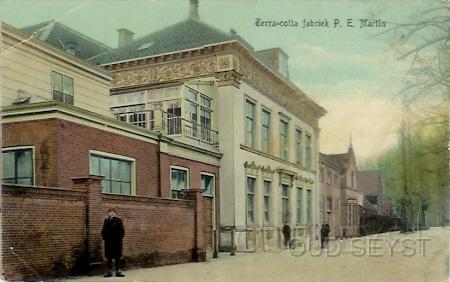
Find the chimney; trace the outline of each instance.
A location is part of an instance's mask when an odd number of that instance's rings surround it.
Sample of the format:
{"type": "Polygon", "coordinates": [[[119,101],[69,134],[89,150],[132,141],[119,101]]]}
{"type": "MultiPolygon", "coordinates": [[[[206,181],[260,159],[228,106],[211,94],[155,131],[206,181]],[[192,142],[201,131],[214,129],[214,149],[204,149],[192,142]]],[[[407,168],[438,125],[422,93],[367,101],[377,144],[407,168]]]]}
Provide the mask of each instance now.
{"type": "Polygon", "coordinates": [[[134,33],[129,30],[125,28],[121,28],[117,30],[118,34],[118,47],[120,48],[124,46],[129,44],[132,40],[133,42],[133,37],[134,33]]]}
{"type": "Polygon", "coordinates": [[[190,6],[189,19],[196,20],[200,20],[199,17],[198,7],[199,3],[198,0],[190,0],[190,6]]]}

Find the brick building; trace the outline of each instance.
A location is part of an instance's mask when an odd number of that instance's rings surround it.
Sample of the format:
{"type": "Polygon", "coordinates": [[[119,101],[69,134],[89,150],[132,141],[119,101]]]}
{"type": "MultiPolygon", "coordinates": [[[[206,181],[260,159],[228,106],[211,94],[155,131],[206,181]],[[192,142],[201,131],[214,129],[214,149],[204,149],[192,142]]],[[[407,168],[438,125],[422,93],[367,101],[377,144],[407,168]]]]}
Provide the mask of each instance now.
{"type": "Polygon", "coordinates": [[[320,202],[319,201],[320,222],[321,226],[326,223],[330,226],[330,231],[329,238],[341,238],[343,230],[341,220],[341,176],[342,168],[340,164],[329,158],[326,154],[320,153],[319,158],[319,168],[320,202]]]}
{"type": "Polygon", "coordinates": [[[9,279],[29,277],[47,277],[68,275],[93,269],[103,261],[100,228],[108,208],[115,207],[125,223],[124,255],[131,265],[148,266],[202,260],[218,252],[219,200],[219,163],[221,155],[214,149],[209,150],[183,143],[166,136],[163,131],[168,127],[160,121],[153,131],[116,119],[111,111],[110,88],[113,76],[107,71],[85,61],[89,56],[109,49],[102,44],[54,22],[49,22],[43,27],[31,27],[23,30],[34,34],[33,38],[9,25],[1,23],[2,81],[2,240],[2,275],[9,279]],[[51,41],[55,37],[61,39],[64,33],[71,41],[58,47],[51,41]]]}
{"type": "Polygon", "coordinates": [[[356,159],[351,142],[346,153],[336,154],[321,154],[321,162],[319,176],[324,181],[320,183],[321,202],[321,213],[323,210],[323,217],[321,216],[321,223],[332,223],[331,232],[335,232],[333,237],[354,237],[359,235],[360,221],[360,215],[363,209],[363,195],[358,191],[357,172],[357,164],[356,159]],[[341,216],[339,222],[333,218],[337,215],[341,216]],[[339,196],[337,196],[336,188],[339,187],[339,196]]]}

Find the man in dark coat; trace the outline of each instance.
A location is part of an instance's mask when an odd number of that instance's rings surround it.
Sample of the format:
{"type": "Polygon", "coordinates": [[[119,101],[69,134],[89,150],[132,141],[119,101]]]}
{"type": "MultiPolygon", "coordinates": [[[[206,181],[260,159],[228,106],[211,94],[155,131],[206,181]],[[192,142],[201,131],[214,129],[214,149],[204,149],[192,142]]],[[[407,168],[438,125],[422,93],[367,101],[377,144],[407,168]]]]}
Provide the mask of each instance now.
{"type": "Polygon", "coordinates": [[[105,256],[107,259],[107,264],[108,270],[104,276],[107,277],[112,277],[112,261],[114,258],[115,262],[116,276],[119,277],[125,277],[120,271],[120,262],[122,255],[122,241],[125,234],[124,228],[121,218],[116,217],[116,213],[114,209],[110,209],[108,212],[108,218],[104,220],[104,224],[102,230],[102,237],[104,241],[105,245],[105,256]]]}
{"type": "Polygon", "coordinates": [[[284,238],[284,246],[287,248],[289,248],[290,237],[291,233],[291,229],[287,222],[285,224],[282,229],[282,231],[284,238]]]}
{"type": "Polygon", "coordinates": [[[322,224],[321,235],[321,247],[322,249],[326,246],[328,245],[328,237],[330,230],[329,226],[328,224],[324,224],[323,226],[322,224]]]}

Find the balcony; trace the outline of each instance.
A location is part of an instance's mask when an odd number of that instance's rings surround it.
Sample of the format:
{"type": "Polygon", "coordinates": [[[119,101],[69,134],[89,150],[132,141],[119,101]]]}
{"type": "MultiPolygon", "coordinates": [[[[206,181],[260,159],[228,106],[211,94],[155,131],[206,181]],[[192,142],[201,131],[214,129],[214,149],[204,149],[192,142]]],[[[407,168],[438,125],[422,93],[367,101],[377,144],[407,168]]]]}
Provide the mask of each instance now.
{"type": "Polygon", "coordinates": [[[196,145],[205,146],[218,152],[218,131],[210,129],[207,125],[188,120],[176,115],[157,109],[152,110],[147,110],[128,112],[116,113],[114,117],[120,120],[149,130],[158,133],[169,136],[175,139],[179,139],[182,143],[184,138],[188,138],[185,143],[196,145]]]}

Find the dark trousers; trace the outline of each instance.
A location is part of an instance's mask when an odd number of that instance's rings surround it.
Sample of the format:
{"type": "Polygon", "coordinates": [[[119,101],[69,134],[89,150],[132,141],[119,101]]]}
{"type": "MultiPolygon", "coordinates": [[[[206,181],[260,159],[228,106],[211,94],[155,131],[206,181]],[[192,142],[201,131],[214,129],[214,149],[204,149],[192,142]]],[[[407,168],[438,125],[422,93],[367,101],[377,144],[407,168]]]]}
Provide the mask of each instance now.
{"type": "Polygon", "coordinates": [[[111,272],[113,267],[113,258],[115,262],[115,271],[118,272],[120,271],[120,257],[114,257],[116,258],[108,257],[107,260],[107,267],[109,272],[111,272]]]}
{"type": "Polygon", "coordinates": [[[290,236],[284,235],[284,246],[288,248],[289,248],[290,236]]]}
{"type": "Polygon", "coordinates": [[[327,247],[328,243],[328,237],[321,237],[321,247],[322,249],[326,247],[327,247]]]}

